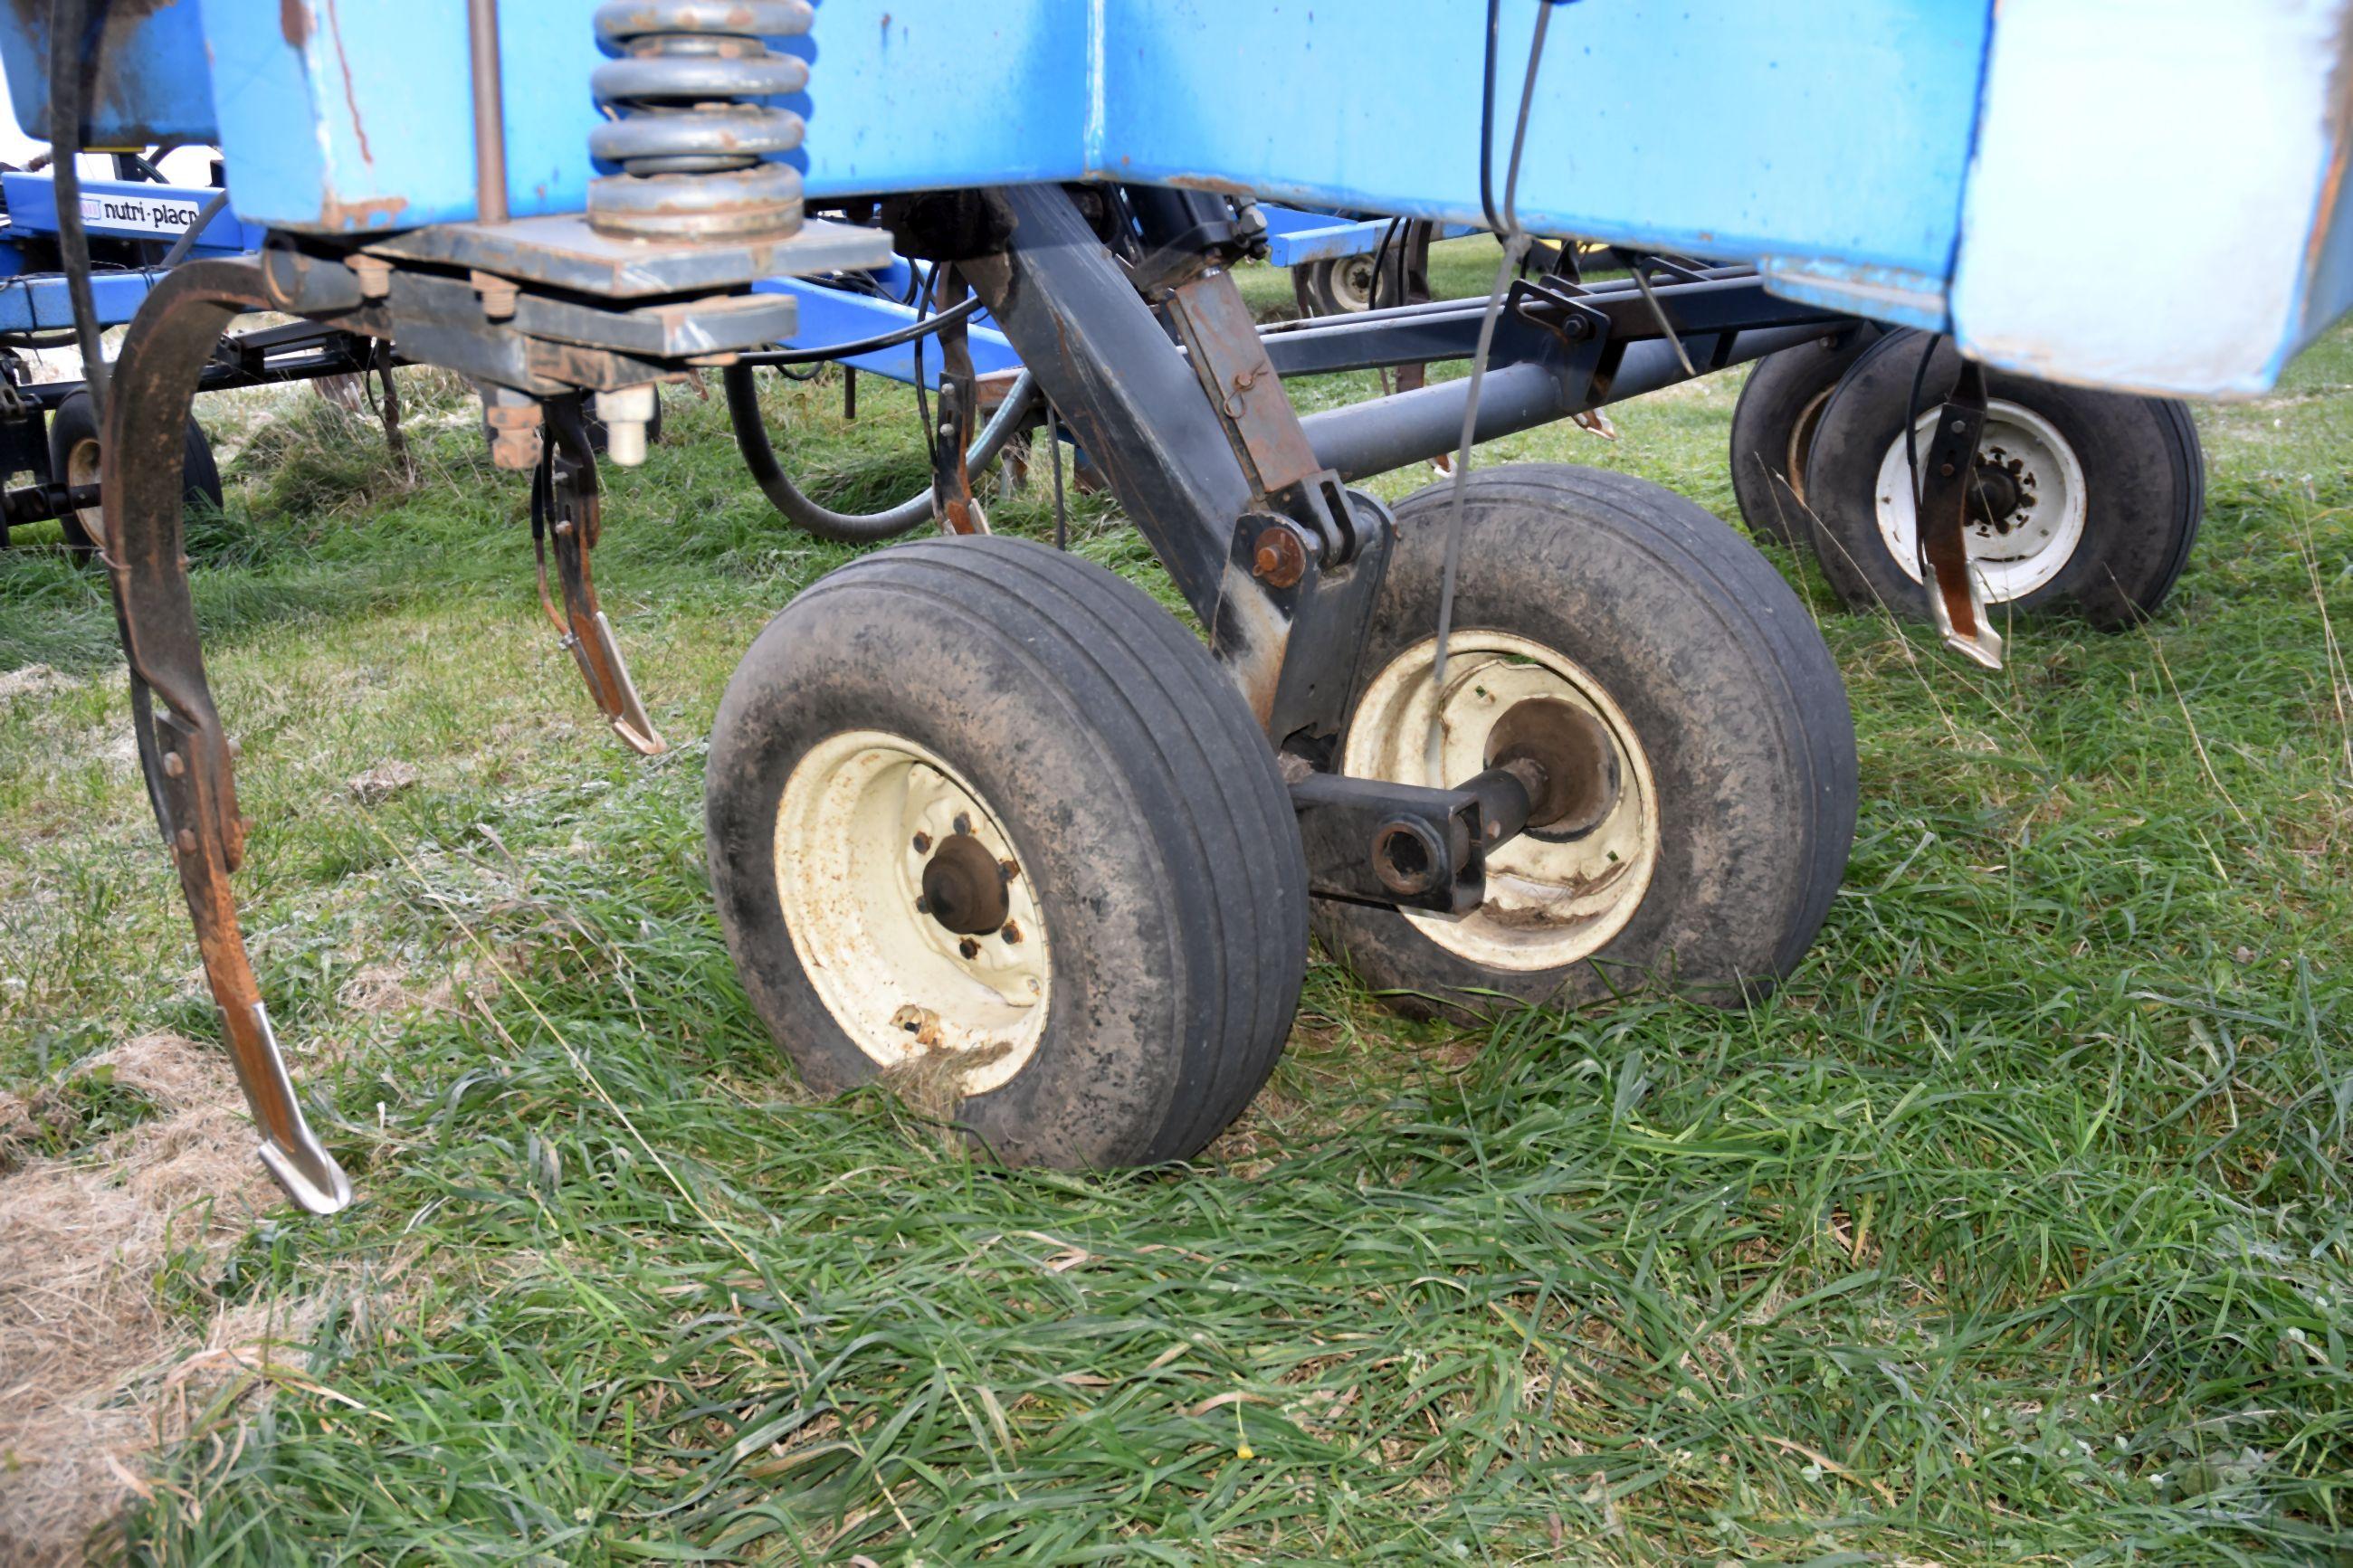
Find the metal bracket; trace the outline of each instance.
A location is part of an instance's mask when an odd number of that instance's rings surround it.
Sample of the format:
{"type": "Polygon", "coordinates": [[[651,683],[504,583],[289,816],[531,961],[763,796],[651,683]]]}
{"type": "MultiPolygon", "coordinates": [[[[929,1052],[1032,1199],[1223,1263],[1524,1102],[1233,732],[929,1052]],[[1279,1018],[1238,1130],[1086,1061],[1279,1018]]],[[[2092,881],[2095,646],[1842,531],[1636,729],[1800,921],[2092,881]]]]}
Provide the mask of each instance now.
{"type": "Polygon", "coordinates": [[[1314,773],[1290,786],[1306,856],[1312,896],[1447,914],[1466,913],[1484,902],[1485,834],[1481,801],[1471,792],[1426,788],[1326,773],[1314,773]]]}
{"type": "Polygon", "coordinates": [[[1303,732],[1318,737],[1336,734],[1345,715],[1367,626],[1388,568],[1396,530],[1387,508],[1367,494],[1345,493],[1356,544],[1353,557],[1336,568],[1322,563],[1316,536],[1294,521],[1263,514],[1245,517],[1237,525],[1211,631],[1212,650],[1232,671],[1269,735],[1278,744],[1303,732]]]}
{"type": "Polygon", "coordinates": [[[601,511],[595,456],[587,434],[581,394],[572,394],[545,402],[545,424],[550,436],[533,479],[532,518],[542,605],[577,664],[593,698],[622,742],[642,755],[659,755],[670,749],[648,716],[607,618],[600,608],[591,569],[591,553],[601,534],[601,511]],[[549,594],[547,565],[551,540],[565,606],[560,613],[549,594]]]}
{"type": "MultiPolygon", "coordinates": [[[[944,532],[954,535],[985,534],[992,531],[986,515],[973,493],[969,458],[978,422],[979,384],[965,323],[959,318],[938,332],[943,363],[936,427],[932,447],[934,516],[944,532]]],[[[944,272],[937,308],[950,311],[970,294],[969,284],[951,268],[944,272]]]]}
{"type": "MultiPolygon", "coordinates": [[[[1966,547],[1966,505],[1988,407],[1983,366],[1965,361],[1955,390],[1940,408],[1935,437],[1921,462],[1921,490],[1915,510],[1915,534],[1923,584],[1938,633],[1947,647],[1991,670],[2002,668],[2004,645],[1987,619],[1980,583],[1968,564],[1966,547]]],[[[1916,430],[1906,428],[1904,438],[1915,442],[1916,430]]]]}
{"type": "Polygon", "coordinates": [[[1465,914],[1484,902],[1486,856],[1525,828],[1534,799],[1543,792],[1543,771],[1525,762],[1492,768],[1453,789],[1437,789],[1314,772],[1290,784],[1308,864],[1311,896],[1449,914],[1465,914]]]}

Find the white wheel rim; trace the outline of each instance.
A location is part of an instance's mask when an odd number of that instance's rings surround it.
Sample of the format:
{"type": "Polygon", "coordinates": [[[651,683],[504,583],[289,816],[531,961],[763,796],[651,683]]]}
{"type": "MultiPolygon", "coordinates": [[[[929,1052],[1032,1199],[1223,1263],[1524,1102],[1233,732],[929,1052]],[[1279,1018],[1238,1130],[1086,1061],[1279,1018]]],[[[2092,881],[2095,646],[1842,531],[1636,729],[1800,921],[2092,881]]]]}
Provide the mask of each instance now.
{"type": "Polygon", "coordinates": [[[880,731],[855,731],[832,736],[804,755],[785,784],[777,816],[774,848],[776,888],[787,931],[813,987],[846,1036],[885,1069],[927,1058],[961,1069],[963,1094],[983,1094],[1011,1081],[1035,1055],[1051,995],[1050,935],[1029,879],[1000,822],[974,788],[937,754],[915,742],[880,731]],[[1006,868],[1007,926],[985,934],[959,936],[921,909],[925,867],[941,847],[959,833],[969,835],[1006,868]]]}
{"type": "Polygon", "coordinates": [[[1461,918],[1406,910],[1405,918],[1438,946],[1482,966],[1513,973],[1552,970],[1588,958],[1624,928],[1640,906],[1657,865],[1660,834],[1656,785],[1645,753],[1627,717],[1591,674],[1564,654],[1523,637],[1489,630],[1452,634],[1444,690],[1435,683],[1435,637],[1398,654],[1374,679],[1352,717],[1341,765],[1348,775],[1437,787],[1458,785],[1485,770],[1488,737],[1504,715],[1523,701],[1546,699],[1567,702],[1600,721],[1618,753],[1620,784],[1616,803],[1592,832],[1565,843],[1523,834],[1488,855],[1487,901],[1461,918]],[[1439,720],[1440,747],[1434,770],[1426,746],[1433,713],[1439,720]]]}
{"type": "MultiPolygon", "coordinates": [[[[1991,400],[1979,446],[1979,459],[2009,469],[2021,501],[1999,524],[1972,518],[1964,531],[1967,553],[1987,604],[2020,600],[2053,581],[2071,561],[2084,535],[2087,499],[2083,468],[2072,447],[2047,420],[2021,405],[1991,400]]],[[[1881,538],[1901,570],[1915,583],[1922,580],[1916,541],[1916,512],[1905,441],[1892,441],[1876,479],[1876,515],[1881,538]]],[[[1919,453],[1926,463],[1940,414],[1931,411],[1916,426],[1919,453]]]]}
{"type": "MultiPolygon", "coordinates": [[[[70,488],[100,484],[102,468],[102,455],[100,443],[93,437],[73,443],[67,455],[66,481],[70,488]]],[[[100,507],[76,509],[76,517],[90,538],[103,542],[103,512],[100,507]]]]}
{"type": "Polygon", "coordinates": [[[1350,257],[1343,259],[1334,266],[1329,274],[1330,287],[1335,300],[1345,311],[1356,312],[1370,310],[1376,287],[1375,260],[1369,257],[1350,257]]]}

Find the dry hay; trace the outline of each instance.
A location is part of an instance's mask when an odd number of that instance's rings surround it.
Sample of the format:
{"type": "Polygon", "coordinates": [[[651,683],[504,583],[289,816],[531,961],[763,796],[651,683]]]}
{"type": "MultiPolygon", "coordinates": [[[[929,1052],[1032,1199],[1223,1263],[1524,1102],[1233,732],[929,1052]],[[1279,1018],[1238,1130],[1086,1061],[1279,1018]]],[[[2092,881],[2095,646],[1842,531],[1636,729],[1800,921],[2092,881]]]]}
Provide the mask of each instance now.
{"type": "Polygon", "coordinates": [[[0,670],[0,705],[20,698],[37,698],[79,684],[74,678],[62,674],[47,665],[38,663],[6,670],[0,670]]]}
{"type": "Polygon", "coordinates": [[[267,1360],[266,1342],[304,1336],[314,1310],[289,1322],[283,1307],[258,1306],[221,1313],[202,1335],[159,1303],[156,1276],[169,1256],[195,1246],[217,1255],[278,1199],[254,1154],[254,1134],[222,1054],[170,1034],[141,1037],[102,1054],[79,1070],[111,1067],[115,1081],[152,1100],[159,1113],[73,1158],[29,1160],[0,1178],[0,1565],[78,1563],[135,1489],[142,1453],[176,1437],[226,1381],[267,1360]]]}

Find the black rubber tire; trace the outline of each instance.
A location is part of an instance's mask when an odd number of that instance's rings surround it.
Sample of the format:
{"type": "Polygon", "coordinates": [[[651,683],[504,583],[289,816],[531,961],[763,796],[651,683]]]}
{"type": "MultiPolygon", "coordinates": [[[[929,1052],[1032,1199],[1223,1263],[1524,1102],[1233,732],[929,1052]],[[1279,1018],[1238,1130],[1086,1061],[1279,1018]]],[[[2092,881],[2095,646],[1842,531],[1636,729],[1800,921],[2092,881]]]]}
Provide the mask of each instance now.
{"type": "MultiPolygon", "coordinates": [[[[1319,900],[1315,930],[1373,987],[1398,992],[1408,1012],[1473,1016],[1497,1007],[1493,992],[1517,1003],[1588,1002],[1649,986],[1729,1006],[1763,993],[1795,970],[1828,912],[1852,845],[1858,788],[1852,718],[1840,673],[1804,605],[1752,544],[1702,508],[1663,488],[1622,475],[1567,466],[1514,465],[1475,472],[1468,482],[1454,626],[1516,634],[1569,657],[1592,674],[1625,714],[1651,763],[1661,816],[1660,855],[1648,889],[1626,927],[1588,959],[1556,969],[1518,973],[1486,967],[1434,943],[1394,910],[1319,900]]],[[[1383,668],[1433,635],[1452,486],[1440,480],[1398,508],[1400,534],[1362,660],[1356,703],[1383,668]]]]}
{"type": "MultiPolygon", "coordinates": [[[[84,442],[98,443],[100,432],[87,392],[77,392],[59,404],[48,420],[48,443],[52,479],[68,483],[69,459],[75,447],[84,442]]],[[[187,505],[202,504],[218,512],[226,505],[223,485],[208,439],[193,416],[187,423],[184,451],[184,493],[187,505]]],[[[58,519],[68,550],[79,555],[95,554],[101,542],[77,513],[69,511],[58,519]]]]}
{"type": "MultiPolygon", "coordinates": [[[[2179,401],[2084,389],[1988,370],[1988,398],[2019,405],[2048,420],[2073,449],[2084,473],[2086,505],[2083,539],[2052,581],[2000,606],[2004,616],[2072,607],[2103,630],[2136,626],[2160,609],[2188,563],[2203,514],[2205,461],[2188,407],[2179,401]]],[[[1930,618],[1925,589],[1896,561],[1876,527],[1876,492],[1881,462],[1903,429],[1923,349],[1924,334],[1905,329],[1884,336],[1858,358],[1822,412],[1808,458],[1808,492],[1817,555],[1828,580],[1851,606],[1885,605],[1916,620],[1930,618]]],[[[1938,344],[1920,390],[1921,406],[1931,409],[1949,394],[1959,374],[1961,359],[1948,340],[1938,344]]]]}
{"type": "Polygon", "coordinates": [[[1833,390],[1852,364],[1881,335],[1881,328],[1864,322],[1848,331],[1769,354],[1757,364],[1743,386],[1733,417],[1730,447],[1732,483],[1742,516],[1752,534],[1788,544],[1803,543],[1810,531],[1804,524],[1805,458],[1813,429],[1833,390]]]}
{"type": "Polygon", "coordinates": [[[838,1094],[877,1077],[878,1066],[843,1030],[812,985],[789,935],[772,868],[779,799],[794,767],[822,739],[847,730],[879,729],[920,742],[964,773],[998,817],[1040,902],[1053,954],[1044,1034],[1031,1060],[1003,1087],[963,1100],[957,1122],[1005,1162],[1084,1169],[1155,1163],[1194,1155],[1240,1114],[1271,1073],[1291,1026],[1306,961],[1306,874],[1295,816],[1269,745],[1238,691],[1202,646],[1140,590],[1090,563],[1028,542],[992,537],[917,542],[861,559],[815,584],[765,627],[729,684],[713,727],[706,784],[709,867],[728,944],[756,1010],[813,1089],[838,1094]]]}

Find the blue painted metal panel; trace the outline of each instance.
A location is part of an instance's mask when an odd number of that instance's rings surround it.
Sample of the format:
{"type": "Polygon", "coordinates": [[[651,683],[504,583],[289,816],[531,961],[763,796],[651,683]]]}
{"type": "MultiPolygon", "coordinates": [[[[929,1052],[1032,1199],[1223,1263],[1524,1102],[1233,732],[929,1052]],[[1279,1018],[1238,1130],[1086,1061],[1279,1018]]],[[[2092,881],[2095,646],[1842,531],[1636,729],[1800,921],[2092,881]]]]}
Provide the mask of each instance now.
{"type": "MultiPolygon", "coordinates": [[[[209,145],[216,138],[211,78],[206,68],[198,0],[151,0],[145,5],[119,4],[110,7],[86,120],[92,146],[146,148],[169,138],[209,145]]],[[[0,28],[0,58],[17,124],[32,136],[49,140],[47,73],[49,6],[36,0],[16,0],[0,28]]]]}
{"type": "MultiPolygon", "coordinates": [[[[206,188],[165,185],[148,182],[83,180],[80,188],[85,230],[91,236],[174,241],[216,192],[206,188]]],[[[0,173],[0,192],[5,192],[8,228],[0,230],[0,244],[13,229],[53,235],[58,227],[54,176],[43,174],[0,173]]],[[[264,232],[224,209],[207,223],[193,247],[198,254],[230,254],[259,248],[264,232]]]]}
{"type": "MultiPolygon", "coordinates": [[[[1256,190],[1310,205],[1476,222],[1481,7],[1470,0],[1356,0],[1344,16],[1304,0],[898,1],[883,13],[829,0],[801,49],[814,60],[807,172],[814,196],[1092,176],[1256,190]],[[1233,90],[1279,69],[1281,95],[1233,90]]],[[[1802,8],[1757,6],[1746,0],[1612,0],[1560,9],[1520,205],[1529,226],[1723,256],[1815,256],[1942,280],[1954,246],[1990,0],[1819,0],[1802,8]]],[[[292,5],[312,22],[293,45],[275,8],[210,0],[205,16],[241,214],[280,226],[347,229],[466,218],[473,209],[461,0],[292,5]]],[[[589,174],[587,74],[599,58],[583,17],[568,6],[507,6],[501,36],[515,213],[577,209],[589,174]]],[[[1505,60],[1524,58],[1534,4],[1506,7],[1505,60]]]]}
{"type": "MultiPolygon", "coordinates": [[[[476,213],[466,0],[287,0],[280,5],[245,0],[206,0],[203,16],[220,110],[219,133],[239,216],[266,226],[328,232],[363,232],[471,218],[476,213]]],[[[590,169],[586,139],[598,119],[587,84],[601,60],[586,5],[541,3],[501,6],[501,79],[508,141],[509,203],[514,216],[581,210],[590,169]]]]}
{"type": "MultiPolygon", "coordinates": [[[[792,293],[799,301],[798,329],[784,346],[814,351],[881,335],[914,321],[915,310],[905,305],[808,280],[776,279],[754,286],[759,291],[792,293]]],[[[986,325],[985,311],[971,323],[967,335],[976,369],[982,375],[1019,368],[1020,361],[1004,334],[986,325]]],[[[914,345],[904,346],[849,359],[846,363],[906,384],[915,381],[914,345]]],[[[926,386],[937,388],[943,362],[935,342],[924,344],[922,376],[926,386]]]]}
{"type": "Polygon", "coordinates": [[[1091,130],[1110,110],[1093,92],[1103,0],[919,0],[877,5],[870,0],[819,0],[810,37],[787,46],[811,59],[805,173],[813,197],[1084,178],[1091,130]]]}
{"type": "MultiPolygon", "coordinates": [[[[70,331],[74,324],[66,282],[60,274],[42,274],[0,279],[0,333],[70,331]]],[[[130,321],[153,284],[166,275],[159,270],[96,273],[91,279],[94,302],[100,322],[111,326],[130,321]]]]}
{"type": "MultiPolygon", "coordinates": [[[[1758,5],[1752,0],[1593,0],[1556,10],[1532,122],[1519,212],[1531,230],[1647,244],[1708,256],[1820,255],[1942,279],[1956,239],[1990,0],[1810,0],[1806,5],[1758,5]]],[[[1103,100],[1117,108],[1092,166],[1149,181],[1216,186],[1246,178],[1260,193],[1303,205],[1476,222],[1482,5],[1412,0],[1353,0],[1341,15],[1327,1],[1115,0],[1117,47],[1106,50],[1103,100]],[[1281,96],[1237,93],[1233,84],[1266,76],[1280,61],[1281,96]]],[[[1514,100],[1537,6],[1505,5],[1503,98],[1514,100]]]]}
{"type": "MultiPolygon", "coordinates": [[[[1377,254],[1394,220],[1381,219],[1359,221],[1336,220],[1323,215],[1302,214],[1272,204],[1262,204],[1261,210],[1268,215],[1269,260],[1276,268],[1290,268],[1314,262],[1377,254]]],[[[1469,225],[1443,225],[1438,237],[1455,238],[1485,231],[1469,225]]]]}
{"type": "MultiPolygon", "coordinates": [[[[274,226],[341,233],[471,219],[476,212],[464,0],[320,1],[206,0],[205,23],[222,111],[220,132],[241,216],[274,226]],[[280,13],[306,18],[288,30],[280,13]]],[[[777,100],[809,121],[802,163],[815,195],[1081,178],[1087,122],[1090,37],[1083,16],[1050,0],[969,5],[963,0],[923,0],[882,13],[846,0],[821,5],[812,37],[778,42],[812,61],[812,95],[777,100]]],[[[581,210],[594,174],[586,139],[601,120],[589,90],[589,75],[602,60],[586,6],[542,4],[501,8],[501,76],[509,147],[509,205],[514,216],[581,210]]]]}

